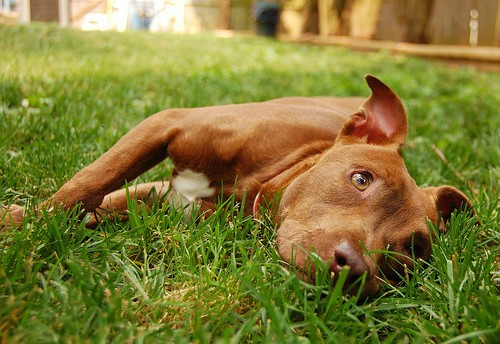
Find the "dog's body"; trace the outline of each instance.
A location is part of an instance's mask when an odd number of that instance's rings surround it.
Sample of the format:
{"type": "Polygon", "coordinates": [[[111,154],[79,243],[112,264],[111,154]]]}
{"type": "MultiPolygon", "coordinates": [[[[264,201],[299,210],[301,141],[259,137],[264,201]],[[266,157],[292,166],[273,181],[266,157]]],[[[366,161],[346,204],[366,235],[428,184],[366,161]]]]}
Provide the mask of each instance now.
{"type": "MultiPolygon", "coordinates": [[[[389,249],[401,254],[397,258],[402,264],[412,266],[410,257],[427,259],[430,251],[427,221],[438,222],[438,212],[445,221],[454,209],[471,204],[460,191],[448,186],[420,189],[409,175],[400,154],[400,148],[405,142],[407,127],[405,111],[398,97],[384,84],[374,77],[368,76],[367,81],[373,93],[366,101],[360,98],[284,98],[260,103],[168,110],[148,118],[123,137],[119,142],[92,164],[80,171],[50,199],[40,206],[47,208],[57,204],[70,209],[80,202],[87,212],[103,214],[107,211],[126,210],[127,191],[120,188],[169,156],[175,166],[170,183],[159,182],[139,185],[129,192],[138,199],[145,199],[153,189],[177,205],[200,204],[203,211],[213,209],[218,199],[234,194],[239,202],[246,196],[245,212],[250,214],[276,194],[284,193],[275,219],[278,224],[278,249],[284,259],[297,265],[305,274],[314,276],[314,265],[308,262],[308,252],[314,251],[328,264],[332,272],[337,273],[345,266],[350,266],[349,282],[366,273],[365,295],[376,293],[382,278],[394,282],[401,267],[385,259],[379,250],[389,249]]],[[[23,208],[12,204],[2,217],[15,224],[22,223],[23,208]]],[[[88,224],[95,225],[99,215],[88,224]]]]}

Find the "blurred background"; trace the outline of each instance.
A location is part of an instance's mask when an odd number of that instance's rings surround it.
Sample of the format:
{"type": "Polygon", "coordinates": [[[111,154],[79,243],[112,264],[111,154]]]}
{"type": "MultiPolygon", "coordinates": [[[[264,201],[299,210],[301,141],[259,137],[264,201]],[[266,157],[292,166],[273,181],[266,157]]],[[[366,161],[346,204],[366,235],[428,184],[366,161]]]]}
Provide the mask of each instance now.
{"type": "Polygon", "coordinates": [[[0,23],[29,23],[33,21],[58,22],[61,26],[77,28],[84,30],[148,30],[155,32],[191,33],[213,31],[220,34],[251,33],[273,37],[277,36],[294,40],[338,37],[367,40],[432,44],[500,47],[500,2],[496,0],[283,0],[279,1],[229,0],[0,0],[0,23]]]}

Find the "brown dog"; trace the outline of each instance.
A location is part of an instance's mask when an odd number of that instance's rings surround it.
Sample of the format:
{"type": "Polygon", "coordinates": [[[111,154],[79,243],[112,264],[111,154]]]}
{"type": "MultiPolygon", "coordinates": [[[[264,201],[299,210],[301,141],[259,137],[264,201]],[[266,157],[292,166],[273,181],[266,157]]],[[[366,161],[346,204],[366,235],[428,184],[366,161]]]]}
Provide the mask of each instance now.
{"type": "MultiPolygon", "coordinates": [[[[348,284],[365,274],[364,296],[377,293],[382,280],[395,282],[402,265],[413,266],[410,257],[428,259],[430,252],[429,234],[427,220],[437,224],[439,217],[445,222],[453,211],[463,206],[471,208],[470,201],[461,192],[450,186],[419,188],[408,173],[400,153],[407,131],[407,119],[402,103],[391,89],[373,76],[366,76],[372,94],[365,102],[360,98],[283,98],[265,102],[189,109],[173,109],[161,112],[145,120],[127,134],[96,161],[79,172],[47,201],[40,206],[47,209],[57,204],[69,209],[80,203],[87,212],[93,212],[95,216],[88,225],[95,225],[98,217],[108,211],[126,211],[127,192],[120,188],[169,156],[175,167],[170,184],[161,182],[137,185],[130,193],[138,199],[145,199],[153,189],[177,205],[199,204],[202,210],[214,209],[217,199],[234,194],[239,202],[245,197],[255,202],[245,202],[245,212],[251,214],[265,201],[282,191],[282,197],[276,219],[279,226],[277,239],[279,252],[284,259],[295,264],[306,275],[314,276],[315,265],[308,261],[309,252],[313,252],[328,264],[330,271],[337,274],[346,266],[350,267],[348,284]],[[385,258],[379,251],[388,249],[394,251],[399,262],[385,258]]],[[[24,208],[13,205],[4,209],[3,220],[18,226],[22,221],[24,208]]]]}

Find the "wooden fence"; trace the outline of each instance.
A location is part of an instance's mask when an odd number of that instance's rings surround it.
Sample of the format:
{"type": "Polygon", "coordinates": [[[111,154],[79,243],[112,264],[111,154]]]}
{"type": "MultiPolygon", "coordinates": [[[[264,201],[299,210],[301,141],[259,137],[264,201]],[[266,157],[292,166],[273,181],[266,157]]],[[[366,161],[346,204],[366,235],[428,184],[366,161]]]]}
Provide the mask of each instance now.
{"type": "MultiPolygon", "coordinates": [[[[458,45],[500,46],[500,0],[266,0],[281,3],[281,13],[280,26],[282,34],[297,38],[306,33],[324,36],[339,36],[400,42],[458,45]]],[[[252,13],[257,0],[165,0],[165,3],[176,4],[182,16],[182,31],[193,32],[219,29],[222,21],[226,22],[222,26],[234,30],[253,30],[254,24],[252,13]],[[221,12],[223,2],[230,5],[230,11],[221,12]]],[[[113,0],[17,0],[17,5],[29,4],[31,20],[52,21],[61,21],[61,12],[59,8],[64,1],[68,2],[73,25],[89,11],[109,11],[113,0]]]]}
{"type": "Polygon", "coordinates": [[[281,22],[284,33],[296,38],[305,33],[319,34],[323,36],[340,35],[354,38],[371,39],[401,42],[460,45],[470,45],[472,36],[478,35],[476,45],[495,46],[500,46],[500,0],[494,0],[285,0],[282,7],[282,18],[281,22]]]}

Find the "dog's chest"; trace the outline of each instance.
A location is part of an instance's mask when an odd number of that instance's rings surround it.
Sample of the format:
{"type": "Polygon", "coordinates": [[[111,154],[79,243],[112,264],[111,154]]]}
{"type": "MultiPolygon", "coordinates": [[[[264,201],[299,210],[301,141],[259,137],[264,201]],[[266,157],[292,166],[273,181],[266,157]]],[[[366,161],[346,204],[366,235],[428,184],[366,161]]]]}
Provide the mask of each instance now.
{"type": "Polygon", "coordinates": [[[216,189],[210,186],[210,181],[206,175],[189,169],[186,169],[179,172],[172,177],[171,186],[180,197],[180,201],[185,205],[193,203],[202,198],[211,197],[216,194],[216,189]]]}

